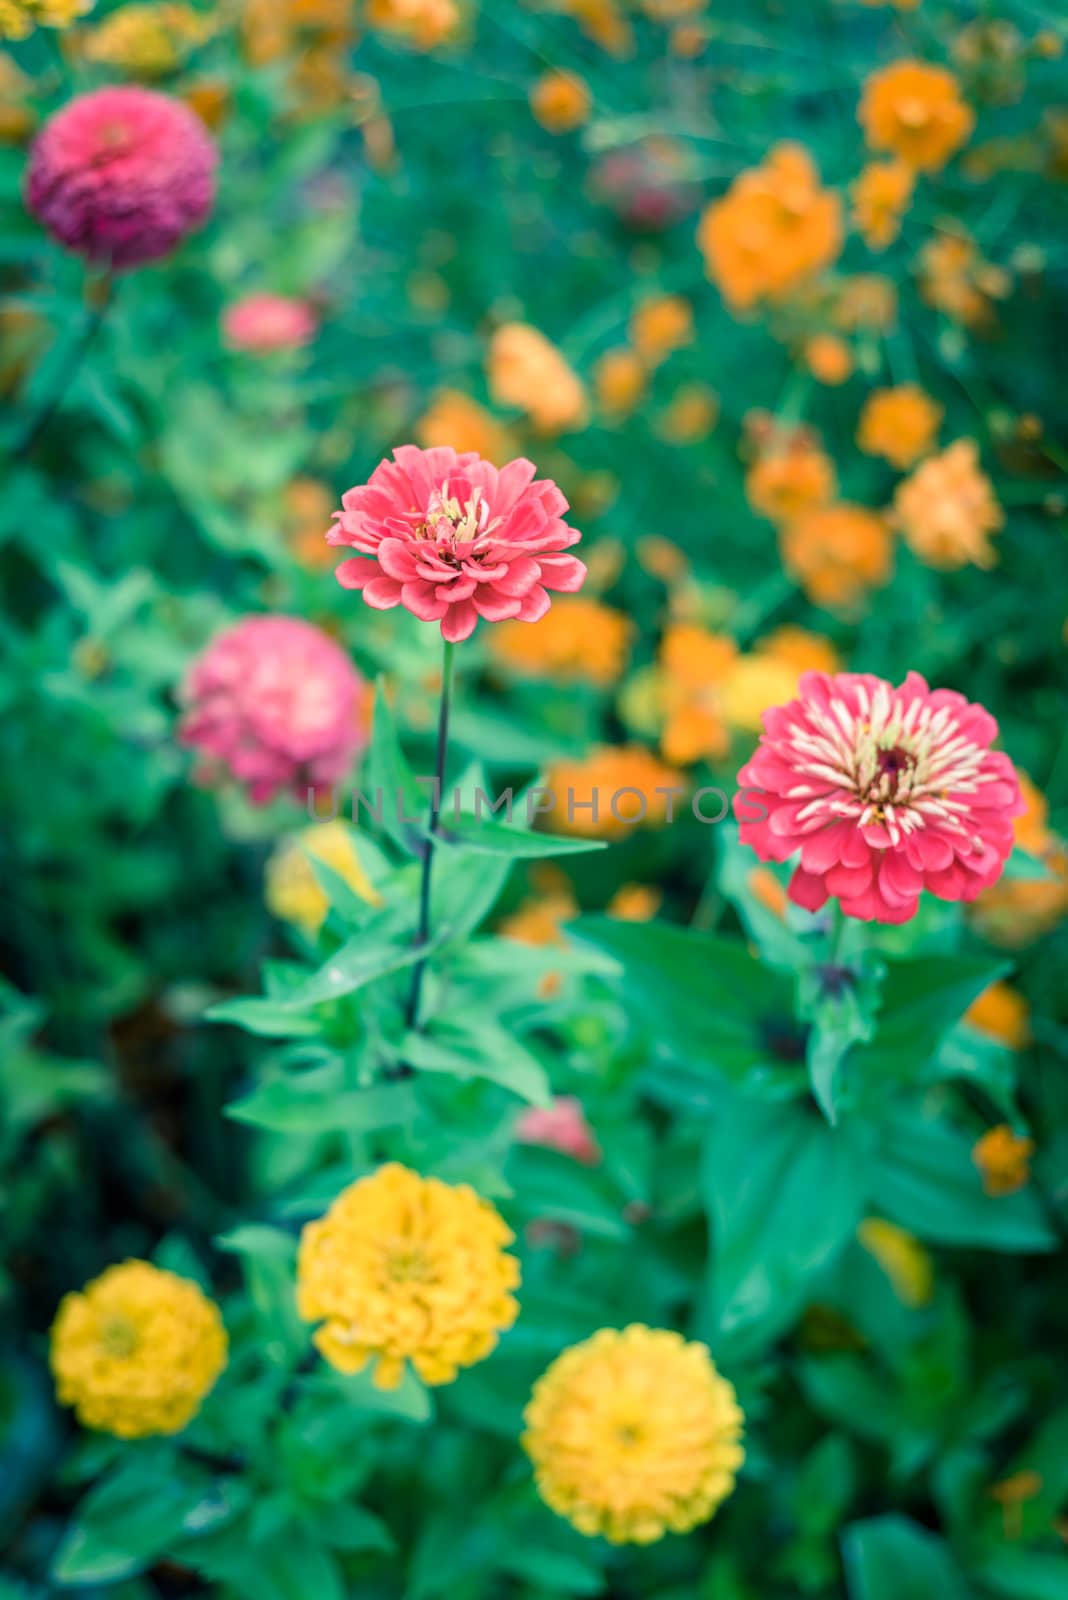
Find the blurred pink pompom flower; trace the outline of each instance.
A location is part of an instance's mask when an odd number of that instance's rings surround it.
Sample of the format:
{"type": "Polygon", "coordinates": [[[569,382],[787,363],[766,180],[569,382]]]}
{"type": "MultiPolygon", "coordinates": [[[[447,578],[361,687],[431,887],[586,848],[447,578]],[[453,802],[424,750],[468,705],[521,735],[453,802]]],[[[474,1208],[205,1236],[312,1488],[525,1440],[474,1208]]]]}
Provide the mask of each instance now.
{"type": "Polygon", "coordinates": [[[45,124],[30,153],[25,195],[30,210],[62,245],[93,263],[121,271],[166,256],[211,213],[215,195],[216,148],[203,123],[186,105],[164,94],[135,86],[110,86],[80,96],[63,107],[45,124]]]}
{"type": "Polygon", "coordinates": [[[520,458],[499,469],[472,452],[459,455],[451,448],[403,446],[394,451],[394,460],[381,462],[366,485],[349,489],[327,538],[331,544],[352,546],[360,555],[341,564],[336,575],[344,587],[362,590],[365,601],[377,610],[403,606],[423,621],[440,621],[442,637],[453,643],[468,638],[479,619],[538,621],[550,608],[550,591],[575,592],[587,574],[583,562],[565,553],[581,536],[561,519],[569,504],[553,482],[535,479],[535,466],[520,458]]]}
{"type": "Polygon", "coordinates": [[[597,1165],[601,1159],[601,1151],[588,1124],[581,1102],[573,1096],[557,1096],[548,1108],[530,1107],[521,1114],[516,1125],[516,1137],[520,1142],[538,1145],[554,1149],[586,1165],[597,1165]]]}
{"type": "Polygon", "coordinates": [[[989,749],[999,730],[993,716],[954,691],[930,689],[922,676],[910,672],[899,688],[868,674],[806,672],[800,680],[799,698],[765,712],[760,745],[738,776],[740,790],[734,802],[741,838],[762,860],[782,862],[801,852],[787,893],[796,904],[815,912],[833,895],[847,916],[884,923],[903,923],[915,915],[922,889],[946,901],[970,901],[999,878],[1013,845],[1013,820],[1023,809],[1017,776],[1009,757],[989,749]],[[768,813],[760,820],[751,820],[759,807],[768,813]]]}
{"type": "Polygon", "coordinates": [[[185,710],[180,731],[180,742],[197,750],[204,759],[201,776],[211,782],[224,770],[245,785],[254,804],[264,804],[283,788],[303,800],[308,786],[332,786],[347,776],[354,758],[367,742],[366,685],[342,648],[318,628],[296,617],[256,615],[240,621],[216,637],[193,664],[180,691],[185,710]]]}
{"type": "Polygon", "coordinates": [[[261,354],[301,348],[312,342],[318,330],[318,321],[315,311],[306,301],[267,292],[250,294],[235,302],[223,312],[222,331],[225,342],[231,349],[261,354]]]}

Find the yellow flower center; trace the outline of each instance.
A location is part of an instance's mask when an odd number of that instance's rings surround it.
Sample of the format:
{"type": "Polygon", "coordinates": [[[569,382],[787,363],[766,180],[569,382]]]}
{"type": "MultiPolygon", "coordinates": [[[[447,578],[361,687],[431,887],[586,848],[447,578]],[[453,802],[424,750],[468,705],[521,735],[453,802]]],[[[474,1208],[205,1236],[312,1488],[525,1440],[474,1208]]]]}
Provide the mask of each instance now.
{"type": "Polygon", "coordinates": [[[129,1319],[120,1314],[114,1314],[107,1317],[102,1324],[100,1332],[100,1342],[107,1356],[113,1359],[125,1359],[132,1355],[137,1348],[138,1340],[137,1330],[129,1319]]]}

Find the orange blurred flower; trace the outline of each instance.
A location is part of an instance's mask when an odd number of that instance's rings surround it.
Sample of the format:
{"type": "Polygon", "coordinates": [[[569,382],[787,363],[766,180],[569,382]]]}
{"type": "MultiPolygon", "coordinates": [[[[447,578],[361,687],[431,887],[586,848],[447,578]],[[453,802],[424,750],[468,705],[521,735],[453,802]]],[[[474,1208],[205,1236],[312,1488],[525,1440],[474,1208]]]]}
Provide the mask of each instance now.
{"type": "Polygon", "coordinates": [[[498,925],[498,931],[501,936],[517,942],[537,947],[564,945],[567,941],[563,929],[564,924],[579,914],[580,906],[569,891],[562,889],[549,892],[527,900],[514,912],[502,919],[498,925]]]}
{"type": "Polygon", "coordinates": [[[288,484],[283,495],[284,530],[287,545],[298,562],[313,571],[324,571],[332,568],[336,560],[334,550],[326,543],[326,531],[330,526],[336,503],[336,493],[326,484],[310,477],[297,477],[288,484]]]}
{"type": "Polygon", "coordinates": [[[517,454],[509,430],[473,398],[457,390],[443,389],[435,395],[427,411],[415,424],[415,436],[418,443],[425,448],[451,446],[460,453],[472,451],[498,466],[505,464],[517,454]]]}
{"type": "Polygon", "coordinates": [[[785,624],[757,642],[755,648],[758,652],[770,655],[795,667],[798,677],[803,672],[811,670],[833,674],[841,669],[837,651],[827,638],[793,624],[785,624]]]}
{"type": "Polygon", "coordinates": [[[846,382],[854,370],[853,354],[845,341],[833,335],[824,333],[813,337],[806,342],[803,353],[805,364],[814,378],[827,386],[837,386],[846,382]]]}
{"type": "Polygon", "coordinates": [[[785,570],[800,583],[808,597],[815,603],[833,609],[851,610],[857,606],[868,590],[888,582],[892,571],[892,541],[885,517],[859,506],[843,502],[827,506],[813,506],[785,524],[780,530],[780,551],[785,570]]]}
{"type": "Polygon", "coordinates": [[[776,523],[788,522],[810,508],[824,505],[833,498],[836,490],[836,473],[832,460],[804,434],[798,434],[780,443],[774,435],[769,449],[760,454],[746,475],[745,490],[750,504],[755,511],[776,523]]]}
{"type": "Polygon", "coordinates": [[[682,386],[677,390],[668,407],[659,420],[657,430],[661,436],[673,443],[684,444],[697,442],[705,438],[714,428],[719,416],[720,406],[718,396],[703,383],[690,383],[682,386]]]}
{"type": "Polygon", "coordinates": [[[530,106],[535,118],[543,128],[552,133],[573,131],[588,120],[592,106],[592,99],[588,86],[579,76],[567,72],[554,70],[543,74],[532,86],[529,97],[530,106]]]}
{"type": "Polygon", "coordinates": [[[494,658],[511,669],[560,682],[584,681],[603,687],[617,681],[624,669],[633,624],[624,614],[586,596],[564,596],[539,621],[532,623],[503,622],[493,629],[489,643],[494,658]]]}
{"type": "Polygon", "coordinates": [[[369,26],[399,38],[419,50],[430,50],[449,39],[457,29],[460,21],[460,12],[454,0],[367,0],[366,19],[369,26]]]}
{"type": "Polygon", "coordinates": [[[688,576],[690,568],[688,556],[675,544],[661,535],[652,535],[639,538],[636,548],[637,559],[643,569],[669,587],[688,576]]]}
{"type": "Polygon", "coordinates": [[[663,824],[677,803],[684,786],[682,773],[658,760],[646,747],[635,744],[594,749],[584,760],[557,762],[547,775],[546,788],[554,795],[554,807],[545,815],[552,831],[615,840],[625,836],[635,826],[654,828],[663,824]]]}
{"type": "Polygon", "coordinates": [[[836,260],[842,245],[841,203],[835,194],[821,187],[817,170],[807,152],[800,145],[785,143],[775,146],[763,165],[740,174],[722,199],[711,204],[703,214],[698,227],[698,243],[705,257],[706,271],[732,309],[747,309],[763,299],[780,300],[836,260]]]}
{"type": "Polygon", "coordinates": [[[886,331],[893,327],[897,319],[898,299],[896,286],[892,280],[879,274],[859,274],[841,280],[832,314],[835,325],[847,331],[865,330],[879,332],[886,331]]]}
{"type": "Polygon", "coordinates": [[[5,53],[0,53],[0,144],[19,144],[28,137],[35,125],[35,115],[29,104],[33,89],[33,80],[21,70],[12,58],[5,53]]]}
{"type": "Polygon", "coordinates": [[[758,866],[750,870],[746,882],[748,892],[756,903],[780,919],[785,919],[787,908],[789,903],[785,887],[768,867],[758,866]]]}
{"type": "Polygon", "coordinates": [[[1005,876],[980,894],[973,909],[973,919],[985,938],[1002,947],[1015,948],[1028,944],[1056,927],[1068,911],[1068,849],[1048,824],[1048,804],[1046,798],[1026,774],[1019,771],[1018,776],[1026,810],[1014,820],[1015,845],[1040,862],[1047,875],[1040,878],[1017,878],[1005,876]]]}
{"type": "Polygon", "coordinates": [[[919,259],[920,292],[925,301],[955,321],[970,327],[979,327],[991,320],[993,313],[992,301],[1006,296],[1012,286],[1008,274],[982,259],[974,240],[954,224],[952,229],[940,232],[924,246],[919,259]]]}
{"type": "Polygon", "coordinates": [[[663,901],[663,890],[656,886],[637,883],[625,883],[617,889],[606,907],[607,914],[615,919],[637,922],[647,922],[655,917],[663,901]]]}
{"type": "Polygon", "coordinates": [[[915,181],[914,171],[903,161],[892,160],[867,164],[852,186],[853,217],[856,227],[871,250],[883,250],[897,238],[903,216],[911,202],[915,181]]]}
{"type": "Polygon", "coordinates": [[[872,75],[866,82],[858,113],[869,148],[891,152],[913,170],[938,171],[969,137],[975,122],[974,112],[961,97],[958,81],[948,69],[913,60],[902,60],[872,75]]]}
{"type": "Polygon", "coordinates": [[[563,9],[575,20],[586,35],[608,53],[618,58],[623,58],[630,54],[633,48],[633,34],[629,23],[621,10],[618,0],[563,0],[563,9]]]}
{"type": "Polygon", "coordinates": [[[868,454],[882,457],[901,470],[909,468],[934,446],[944,410],[916,384],[905,384],[875,391],[866,400],[858,422],[857,442],[860,449],[868,454]]]}
{"type": "Polygon", "coordinates": [[[598,406],[613,418],[629,415],[638,404],[645,390],[647,378],[646,369],[639,355],[628,346],[621,346],[604,352],[595,365],[593,379],[598,406]]]}
{"type": "Polygon", "coordinates": [[[514,322],[500,326],[492,337],[488,360],[488,373],[491,395],[498,404],[516,407],[526,412],[536,430],[544,434],[553,434],[583,426],[587,420],[588,406],[586,391],[581,381],[556,347],[538,330],[527,324],[514,322]]]}
{"type": "Polygon", "coordinates": [[[692,306],[684,297],[676,295],[659,295],[644,301],[635,311],[630,319],[629,333],[632,344],[641,357],[651,366],[658,365],[673,352],[692,343],[694,336],[694,324],[692,306]]]}
{"type": "Polygon", "coordinates": [[[1006,982],[994,982],[976,999],[965,1014],[965,1020],[974,1027],[1018,1051],[1024,1049],[1031,1042],[1030,1009],[1026,998],[1006,982]]]}
{"type": "Polygon", "coordinates": [[[984,1190],[990,1196],[1001,1197],[1014,1193],[1026,1186],[1031,1177],[1029,1161],[1035,1147],[1031,1139],[1016,1135],[1008,1124],[999,1124],[986,1132],[975,1144],[972,1151],[972,1160],[980,1171],[984,1190]]]}
{"type": "Polygon", "coordinates": [[[898,486],[894,496],[892,520],[914,552],[928,565],[951,570],[970,563],[987,569],[997,560],[989,538],[1003,526],[1004,516],[989,480],[981,470],[974,440],[957,440],[940,454],[929,458],[898,486]]]}

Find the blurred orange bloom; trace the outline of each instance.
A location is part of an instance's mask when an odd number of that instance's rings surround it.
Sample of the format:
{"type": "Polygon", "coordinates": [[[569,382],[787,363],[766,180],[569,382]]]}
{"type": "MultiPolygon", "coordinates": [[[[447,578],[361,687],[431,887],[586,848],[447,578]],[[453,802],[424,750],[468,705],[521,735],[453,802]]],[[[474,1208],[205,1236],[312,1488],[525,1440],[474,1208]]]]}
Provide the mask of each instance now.
{"type": "Polygon", "coordinates": [[[714,428],[719,416],[720,404],[717,395],[705,385],[698,383],[684,384],[677,390],[668,407],[659,420],[658,432],[671,442],[679,444],[694,443],[706,437],[714,428]]]}
{"type": "Polygon", "coordinates": [[[633,313],[629,326],[630,339],[639,355],[650,365],[657,365],[674,351],[693,343],[694,325],[692,306],[684,297],[676,295],[662,295],[645,300],[633,313]]]}
{"type": "Polygon", "coordinates": [[[1026,1186],[1031,1177],[1029,1161],[1035,1147],[1031,1139],[1016,1135],[1008,1124],[1000,1124],[987,1131],[975,1144],[972,1151],[972,1159],[980,1172],[985,1192],[993,1197],[1002,1197],[1016,1192],[1026,1186]]]}
{"type": "Polygon", "coordinates": [[[503,622],[491,631],[490,648],[495,659],[514,670],[563,682],[585,681],[604,688],[622,676],[633,625],[624,614],[586,596],[564,596],[536,623],[503,622]]]}
{"type": "Polygon", "coordinates": [[[312,477],[297,477],[288,484],[283,495],[284,526],[287,545],[298,562],[313,571],[324,571],[333,568],[336,559],[334,550],[326,542],[326,531],[330,527],[337,496],[330,486],[312,477]]]}
{"type": "Polygon", "coordinates": [[[698,243],[705,257],[706,271],[732,309],[747,309],[763,299],[780,300],[835,261],[842,246],[842,218],[839,197],[821,186],[817,169],[802,146],[784,143],[774,147],[763,165],[740,174],[722,199],[711,204],[702,215],[698,230],[698,243]]]}
{"type": "Polygon", "coordinates": [[[831,334],[820,334],[806,341],[803,353],[805,363],[814,378],[829,386],[837,386],[847,381],[854,369],[853,355],[846,342],[831,334]]]}
{"type": "Polygon", "coordinates": [[[592,98],[588,87],[582,79],[573,74],[561,71],[550,71],[537,79],[530,91],[529,100],[534,117],[548,132],[561,133],[574,130],[587,121],[592,107],[592,98]]]}
{"type": "Polygon", "coordinates": [[[974,112],[961,97],[957,79],[948,69],[913,60],[901,60],[868,77],[857,114],[870,148],[890,152],[914,170],[933,171],[941,169],[971,134],[975,120],[974,112]]]}
{"type": "Polygon", "coordinates": [[[527,324],[515,322],[501,325],[492,336],[488,360],[488,376],[492,397],[498,404],[515,407],[526,412],[536,430],[544,434],[552,434],[584,426],[588,415],[588,402],[584,385],[557,348],[538,330],[527,324]]]}
{"type": "Polygon", "coordinates": [[[750,504],[755,511],[776,523],[788,522],[810,508],[823,505],[832,499],[836,490],[836,473],[832,460],[803,434],[778,447],[773,443],[772,448],[758,457],[746,476],[745,491],[750,504]]]}
{"type": "Polygon", "coordinates": [[[705,758],[716,759],[726,755],[730,742],[723,704],[725,688],[737,658],[737,646],[729,636],[712,633],[694,623],[676,622],[667,627],[660,646],[656,687],[663,717],[661,748],[666,759],[677,765],[688,765],[705,758]]]}
{"type": "Polygon", "coordinates": [[[551,767],[545,786],[555,796],[553,810],[545,814],[551,831],[616,840],[628,834],[637,824],[651,829],[662,825],[679,801],[684,784],[681,772],[660,762],[645,746],[633,745],[597,748],[582,761],[562,761],[551,767]]]}
{"type": "Polygon", "coordinates": [[[965,1020],[979,1030],[1004,1043],[1014,1050],[1023,1050],[1031,1040],[1030,1009],[1026,998],[1007,983],[995,982],[976,999],[965,1014],[965,1020]]]}
{"type": "Polygon", "coordinates": [[[673,542],[659,535],[652,535],[639,538],[636,548],[637,560],[644,570],[668,586],[680,581],[688,575],[690,568],[689,560],[685,553],[673,542]]]}
{"type": "Polygon", "coordinates": [[[502,466],[515,456],[516,451],[508,429],[473,398],[457,390],[443,389],[435,395],[427,411],[414,425],[416,441],[425,448],[451,446],[460,453],[472,451],[498,466],[502,466]]]}
{"type": "Polygon", "coordinates": [[[1012,284],[1008,274],[984,260],[970,237],[954,224],[951,231],[947,229],[939,233],[924,246],[919,259],[920,293],[928,303],[955,321],[969,327],[978,327],[990,321],[993,313],[992,300],[1006,297],[1012,284]]]}
{"type": "Polygon", "coordinates": [[[894,466],[904,471],[933,448],[944,410],[916,384],[904,384],[895,387],[874,391],[865,402],[858,424],[857,441],[859,448],[866,453],[884,458],[894,466]]]}
{"type": "Polygon", "coordinates": [[[1039,878],[1019,878],[1004,876],[997,883],[981,893],[972,910],[973,920],[985,938],[1002,947],[1017,948],[1029,943],[1053,929],[1068,912],[1068,849],[1048,824],[1048,801],[1029,777],[1022,770],[1018,775],[1026,810],[1014,820],[1015,845],[1040,862],[1047,875],[1039,878]]]}
{"type": "Polygon", "coordinates": [[[812,602],[833,609],[852,610],[870,589],[888,582],[892,571],[892,542],[885,518],[862,507],[844,502],[832,505],[811,507],[780,528],[780,550],[785,570],[799,582],[812,602]]]}
{"type": "Polygon", "coordinates": [[[460,20],[460,12],[454,0],[367,0],[366,17],[369,26],[400,38],[417,49],[429,50],[446,41],[457,30],[460,20]]]}
{"type": "Polygon", "coordinates": [[[873,162],[866,166],[853,184],[851,192],[855,225],[870,249],[883,250],[898,236],[902,218],[911,200],[915,182],[915,172],[900,159],[881,162],[873,162]]]}
{"type": "Polygon", "coordinates": [[[618,0],[563,0],[563,9],[575,20],[586,35],[608,53],[618,58],[626,57],[633,49],[633,34],[629,23],[623,13],[618,0]]]}
{"type": "Polygon", "coordinates": [[[841,281],[833,310],[834,324],[846,331],[866,330],[880,332],[892,328],[896,322],[898,305],[897,287],[892,280],[879,274],[858,274],[841,281]]]}
{"type": "Polygon", "coordinates": [[[802,672],[812,670],[833,674],[841,668],[838,654],[831,642],[822,635],[811,632],[796,625],[786,624],[756,642],[755,650],[770,655],[794,667],[799,677],[802,672]]]}
{"type": "Polygon", "coordinates": [[[995,565],[996,555],[989,538],[1004,525],[1004,516],[990,481],[980,469],[976,442],[966,439],[955,442],[940,454],[930,458],[896,488],[891,519],[915,553],[930,566],[950,570],[970,563],[985,568],[995,565]]]}
{"type": "Polygon", "coordinates": [[[642,922],[651,920],[656,916],[663,899],[663,890],[653,885],[634,883],[625,883],[616,890],[606,908],[608,915],[619,920],[642,922]]]}
{"type": "Polygon", "coordinates": [[[644,393],[647,379],[646,368],[638,354],[628,346],[621,346],[604,352],[594,367],[594,388],[599,407],[611,416],[622,417],[632,412],[644,393]]]}

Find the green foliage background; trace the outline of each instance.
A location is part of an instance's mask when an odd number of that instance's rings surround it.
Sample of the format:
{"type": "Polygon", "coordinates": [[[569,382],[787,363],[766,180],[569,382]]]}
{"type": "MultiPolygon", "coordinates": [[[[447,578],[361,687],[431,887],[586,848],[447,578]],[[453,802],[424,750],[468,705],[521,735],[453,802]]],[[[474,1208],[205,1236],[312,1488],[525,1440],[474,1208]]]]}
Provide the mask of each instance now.
{"type": "MultiPolygon", "coordinates": [[[[530,838],[503,838],[498,856],[443,848],[435,893],[439,936],[425,1037],[404,1041],[396,970],[415,928],[411,839],[365,845],[387,909],[372,912],[339,894],[319,946],[273,924],[262,905],[262,864],[272,843],[303,820],[292,802],[254,813],[236,795],[197,791],[175,737],[177,684],[195,653],[225,623],[260,609],[310,616],[343,639],[367,677],[389,677],[394,716],[379,709],[368,780],[407,753],[415,772],[429,771],[438,636],[402,612],[377,614],[296,560],[284,536],[284,489],[300,473],[346,489],[404,440],[441,386],[486,398],[484,362],[493,326],[519,316],[550,336],[585,379],[653,287],[692,299],[698,337],[656,374],[649,398],[625,421],[523,446],[575,501],[586,541],[620,540],[628,556],[608,598],[636,622],[635,667],[652,661],[665,615],[665,590],[632,556],[643,535],[669,536],[692,558],[709,615],[743,644],[785,620],[828,635],[850,667],[898,679],[911,667],[993,709],[1007,750],[1050,797],[1053,823],[1068,824],[1065,700],[1065,192],[1048,129],[1066,88],[1064,61],[1031,58],[972,72],[979,140],[1017,140],[1009,169],[982,183],[957,164],[922,185],[898,245],[876,260],[851,238],[841,271],[884,271],[898,282],[902,314],[842,389],[819,388],[759,318],[733,319],[704,275],[692,209],[666,231],[636,237],[590,187],[597,162],[654,134],[677,140],[695,196],[707,201],[786,136],[810,148],[826,183],[842,189],[864,162],[854,106],[867,73],[904,53],[941,61],[965,24],[1066,31],[1052,9],[924,1],[916,11],[723,1],[708,12],[709,46],[692,62],[671,55],[664,27],[635,12],[635,52],[612,60],[562,11],[508,4],[469,7],[457,42],[418,56],[370,32],[353,47],[352,68],[377,79],[399,157],[376,170],[348,106],[295,117],[285,63],[252,69],[229,16],[183,72],[229,86],[215,218],[166,265],[131,275],[31,460],[6,459],[0,493],[3,1037],[0,1055],[2,1600],[28,1600],[78,1587],[124,1600],[202,1592],[261,1600],[512,1600],[584,1595],[649,1600],[1060,1600],[1067,1594],[1068,1404],[1064,1270],[1068,1137],[1063,927],[1006,960],[941,905],[847,953],[873,987],[860,1024],[812,989],[827,929],[804,915],[783,926],[753,903],[732,829],[681,824],[566,861],[587,912],[564,949],[530,950],[491,931],[526,892],[530,838]],[[525,1237],[521,1318],[491,1359],[433,1395],[411,1380],[394,1396],[312,1365],[291,1298],[295,1231],[385,1150],[421,1170],[474,1183],[525,1237]],[[531,1381],[566,1344],[633,1319],[706,1339],[747,1412],[747,1462],[737,1492],[707,1528],[636,1553],[583,1539],[538,1503],[517,1438],[531,1381]],[[762,407],[821,429],[849,500],[883,506],[893,480],[852,442],[864,393],[914,376],[947,409],[943,438],[976,437],[1008,518],[995,571],[932,572],[901,548],[894,581],[854,623],[814,608],[780,571],[773,530],[747,508],[739,448],[744,413],[762,407]],[[227,1313],[233,1360],[202,1416],[180,1441],[131,1446],[79,1435],[51,1399],[46,1334],[60,1296],[126,1255],[143,1255],[212,1284],[227,1313]],[[1014,284],[988,335],[965,334],[921,301],[912,275],[917,251],[947,217],[963,223],[1014,284]],[[309,351],[264,362],[224,349],[218,316],[240,292],[263,288],[316,297],[324,328],[309,351]],[[593,1170],[511,1138],[517,1110],[551,1092],[580,1095],[605,1157],[593,1170]],[[854,1235],[868,1214],[909,1228],[934,1256],[932,1302],[910,1310],[854,1235]],[[1031,1129],[1037,1183],[1001,1200],[984,1195],[969,1151],[990,1120],[1031,1129]],[[1031,1005],[1034,1046],[1013,1054],[960,1021],[972,998],[1009,968],[1031,1005]],[[554,138],[530,116],[528,88],[548,65],[581,73],[594,97],[587,126],[554,138]],[[656,425],[677,387],[696,379],[716,389],[723,410],[706,442],[668,445],[656,425]],[[621,882],[664,888],[658,923],[629,926],[598,915],[621,882]],[[567,1226],[574,1249],[535,1248],[527,1229],[543,1219],[567,1226]],[[1036,1475],[1022,1506],[1006,1509],[990,1489],[1022,1472],[1036,1475]],[[414,1057],[414,1080],[382,1080],[389,1051],[414,1057]],[[1023,414],[1042,419],[1040,441],[1020,442],[1023,414]],[[546,1000],[537,980],[560,970],[564,987],[546,1000]]],[[[613,692],[506,681],[488,664],[484,628],[462,654],[452,769],[490,784],[529,783],[552,760],[622,736],[613,692]]],[[[82,269],[43,234],[20,202],[25,150],[0,149],[6,445],[52,389],[84,318],[82,269]]],[[[39,33],[14,51],[39,116],[106,78],[39,33]]],[[[706,776],[730,786],[737,760],[706,776]]]]}

